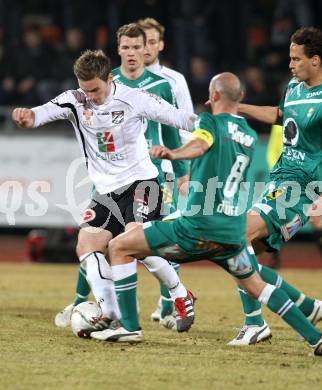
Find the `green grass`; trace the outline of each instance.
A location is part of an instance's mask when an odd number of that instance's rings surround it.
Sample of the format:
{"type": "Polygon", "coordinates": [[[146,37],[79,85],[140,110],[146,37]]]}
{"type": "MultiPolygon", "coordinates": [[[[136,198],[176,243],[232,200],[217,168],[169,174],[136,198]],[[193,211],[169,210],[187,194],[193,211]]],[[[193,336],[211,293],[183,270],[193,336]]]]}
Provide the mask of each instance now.
{"type": "MultiPolygon", "coordinates": [[[[0,290],[1,294],[0,317],[0,389],[141,389],[239,389],[263,390],[296,389],[321,389],[322,358],[309,356],[310,350],[304,342],[299,341],[294,332],[276,316],[264,309],[265,316],[273,332],[273,341],[246,348],[232,348],[225,345],[236,333],[235,327],[241,326],[243,320],[238,297],[232,280],[222,271],[216,267],[203,268],[187,267],[182,269],[182,279],[198,297],[196,305],[197,320],[189,333],[180,334],[162,329],[148,319],[154,309],[158,298],[157,282],[141,267],[139,273],[139,294],[141,313],[141,324],[144,329],[146,341],[138,345],[102,343],[98,341],[77,339],[69,329],[57,329],[53,323],[54,314],[72,300],[77,267],[68,265],[56,265],[0,264],[0,290]]],[[[322,271],[293,270],[282,273],[284,277],[312,295],[322,297],[321,285],[322,271]]]]}

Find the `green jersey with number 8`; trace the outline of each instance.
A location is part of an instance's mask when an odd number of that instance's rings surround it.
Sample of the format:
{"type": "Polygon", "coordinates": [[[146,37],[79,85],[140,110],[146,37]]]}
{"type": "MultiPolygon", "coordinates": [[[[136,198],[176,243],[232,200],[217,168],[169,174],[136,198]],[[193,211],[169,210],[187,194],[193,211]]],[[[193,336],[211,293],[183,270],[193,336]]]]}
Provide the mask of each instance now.
{"type": "Polygon", "coordinates": [[[198,231],[201,238],[221,243],[240,244],[245,242],[247,199],[249,186],[245,185],[246,177],[254,151],[257,138],[256,132],[250,128],[243,117],[226,113],[215,115],[207,113],[201,113],[196,122],[193,137],[205,140],[209,146],[208,151],[201,157],[192,160],[191,171],[191,185],[186,209],[182,213],[183,218],[178,221],[181,229],[198,231]]]}

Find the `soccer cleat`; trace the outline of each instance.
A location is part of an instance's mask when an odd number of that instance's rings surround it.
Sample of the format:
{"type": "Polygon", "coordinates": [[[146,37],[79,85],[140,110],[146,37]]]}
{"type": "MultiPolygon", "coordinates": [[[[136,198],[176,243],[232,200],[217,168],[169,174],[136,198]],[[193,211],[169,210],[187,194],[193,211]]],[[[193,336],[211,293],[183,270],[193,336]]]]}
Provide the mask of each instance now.
{"type": "Polygon", "coordinates": [[[241,329],[237,337],[230,341],[227,345],[232,346],[239,346],[254,345],[262,341],[270,339],[272,336],[270,329],[265,321],[262,326],[256,325],[244,325],[241,329]]]}
{"type": "Polygon", "coordinates": [[[312,313],[306,318],[314,325],[318,322],[322,320],[322,301],[318,300],[315,300],[314,303],[314,307],[312,313]]]}
{"type": "Polygon", "coordinates": [[[313,345],[311,345],[311,347],[313,350],[313,354],[317,356],[321,356],[322,354],[322,337],[318,342],[317,344],[313,345]]]}
{"type": "Polygon", "coordinates": [[[98,331],[101,331],[109,328],[113,320],[109,319],[111,318],[101,316],[101,317],[94,318],[94,317],[92,318],[93,328],[98,331]]]}
{"type": "Polygon", "coordinates": [[[194,307],[194,303],[196,299],[189,290],[185,298],[176,298],[174,304],[175,309],[176,313],[176,328],[178,332],[183,332],[189,330],[194,321],[195,315],[193,307],[194,307]]]}
{"type": "Polygon", "coordinates": [[[75,306],[75,303],[73,303],[67,306],[55,316],[54,322],[57,327],[65,328],[66,327],[70,326],[71,322],[71,318],[72,312],[75,306]]]}
{"type": "Polygon", "coordinates": [[[141,329],[134,331],[129,331],[122,326],[118,321],[113,321],[108,329],[93,332],[90,334],[91,338],[103,341],[116,342],[142,342],[144,339],[143,332],[141,329]]]}
{"type": "Polygon", "coordinates": [[[158,302],[156,310],[151,314],[151,320],[157,322],[159,322],[161,319],[161,312],[162,304],[161,297],[160,297],[158,302]]]}
{"type": "Polygon", "coordinates": [[[161,319],[160,320],[160,326],[162,326],[167,329],[173,330],[177,330],[177,326],[176,317],[177,313],[175,312],[171,313],[173,314],[168,315],[161,319]]]}

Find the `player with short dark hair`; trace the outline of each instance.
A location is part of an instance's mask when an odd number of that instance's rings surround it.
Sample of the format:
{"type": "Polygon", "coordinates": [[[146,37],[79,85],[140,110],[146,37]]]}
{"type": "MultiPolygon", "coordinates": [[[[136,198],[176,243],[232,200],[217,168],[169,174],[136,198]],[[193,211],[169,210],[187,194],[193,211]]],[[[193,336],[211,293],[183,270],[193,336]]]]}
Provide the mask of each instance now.
{"type": "MultiPolygon", "coordinates": [[[[240,104],[239,112],[259,121],[272,124],[283,120],[283,152],[270,174],[271,185],[260,201],[254,204],[247,218],[247,241],[253,244],[256,254],[265,250],[274,251],[279,251],[282,244],[294,236],[308,220],[310,213],[322,213],[318,210],[312,211],[312,204],[319,200],[319,195],[322,191],[322,113],[320,108],[322,101],[322,31],[313,27],[304,27],[297,30],[291,37],[290,50],[290,67],[293,77],[288,86],[279,107],[263,107],[244,104],[240,104]]],[[[229,345],[245,345],[254,344],[270,336],[270,331],[261,314],[261,304],[249,297],[240,289],[246,321],[238,336],[229,343],[229,345]]],[[[322,301],[316,300],[304,294],[286,282],[283,278],[270,268],[260,265],[260,274],[264,280],[283,289],[309,320],[313,323],[322,320],[322,301]]]]}

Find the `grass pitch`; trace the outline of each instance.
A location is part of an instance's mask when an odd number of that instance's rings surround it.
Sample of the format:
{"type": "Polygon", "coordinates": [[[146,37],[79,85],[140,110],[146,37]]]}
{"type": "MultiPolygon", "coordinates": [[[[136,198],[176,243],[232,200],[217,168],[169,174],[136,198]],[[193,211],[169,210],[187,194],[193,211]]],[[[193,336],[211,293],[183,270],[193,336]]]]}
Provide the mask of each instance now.
{"type": "MultiPolygon", "coordinates": [[[[241,313],[239,300],[233,281],[218,267],[182,267],[182,279],[198,298],[196,305],[196,321],[189,333],[180,334],[162,329],[149,319],[158,299],[158,287],[156,282],[143,268],[139,269],[139,292],[141,324],[145,332],[146,342],[136,345],[104,343],[98,341],[75,338],[70,329],[57,329],[53,323],[54,314],[73,300],[77,268],[70,265],[0,264],[0,288],[1,294],[0,319],[0,389],[138,389],[142,390],[151,389],[239,389],[265,390],[294,389],[321,389],[322,358],[310,356],[310,350],[282,320],[264,309],[264,314],[273,332],[272,341],[245,348],[233,348],[225,345],[236,333],[235,328],[242,325],[243,318],[241,313]]],[[[322,298],[321,284],[322,271],[293,270],[281,272],[284,277],[311,295],[322,298]]]]}

